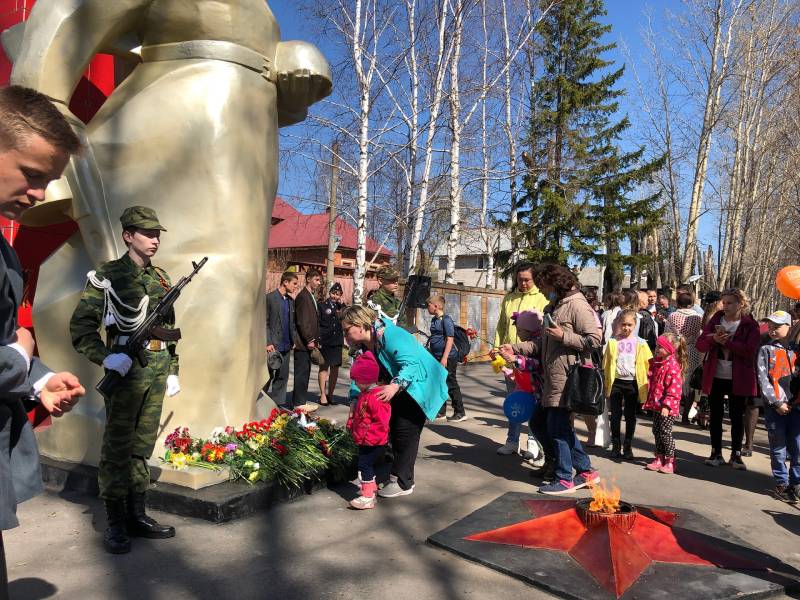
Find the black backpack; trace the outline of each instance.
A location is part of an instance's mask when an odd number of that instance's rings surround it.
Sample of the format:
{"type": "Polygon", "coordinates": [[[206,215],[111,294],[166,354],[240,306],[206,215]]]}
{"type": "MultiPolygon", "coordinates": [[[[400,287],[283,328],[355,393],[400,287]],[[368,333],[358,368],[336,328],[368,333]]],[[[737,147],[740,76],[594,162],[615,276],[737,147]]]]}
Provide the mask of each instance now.
{"type": "Polygon", "coordinates": [[[464,361],[471,351],[471,343],[465,329],[458,325],[454,325],[454,346],[456,349],[458,356],[460,362],[464,361]]]}

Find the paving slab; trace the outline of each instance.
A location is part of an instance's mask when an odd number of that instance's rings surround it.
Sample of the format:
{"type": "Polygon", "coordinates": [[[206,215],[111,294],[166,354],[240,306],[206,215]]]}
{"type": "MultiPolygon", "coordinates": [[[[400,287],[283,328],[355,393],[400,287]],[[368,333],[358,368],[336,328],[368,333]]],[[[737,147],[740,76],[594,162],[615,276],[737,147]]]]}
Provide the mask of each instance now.
{"type": "MultiPolygon", "coordinates": [[[[496,449],[505,439],[505,420],[502,414],[503,382],[484,364],[458,370],[469,420],[458,424],[434,423],[424,428],[416,470],[416,489],[411,496],[380,501],[373,511],[349,511],[346,503],[356,495],[356,486],[346,483],[318,490],[294,502],[232,522],[220,524],[152,511],[158,518],[177,526],[177,536],[169,540],[136,540],[130,555],[112,556],[103,552],[100,539],[105,522],[99,501],[89,494],[72,492],[47,493],[19,506],[20,527],[4,533],[14,600],[39,598],[151,600],[216,599],[330,599],[411,597],[415,600],[524,598],[536,600],[555,597],[520,580],[427,544],[426,539],[509,492],[535,494],[537,482],[518,456],[497,456],[496,449]]],[[[625,498],[638,505],[670,506],[695,512],[755,548],[800,570],[800,510],[773,498],[765,431],[759,426],[754,457],[745,460],[749,471],[706,467],[702,462],[709,452],[708,432],[676,426],[678,476],[668,476],[643,470],[654,445],[649,421],[640,421],[634,445],[637,458],[634,462],[614,462],[601,449],[591,449],[593,465],[622,489],[625,498]]],[[[320,413],[343,422],[347,406],[321,408],[320,413]]],[[[344,368],[336,397],[343,401],[348,383],[344,368]]],[[[579,419],[577,427],[583,438],[584,426],[579,419]]]]}

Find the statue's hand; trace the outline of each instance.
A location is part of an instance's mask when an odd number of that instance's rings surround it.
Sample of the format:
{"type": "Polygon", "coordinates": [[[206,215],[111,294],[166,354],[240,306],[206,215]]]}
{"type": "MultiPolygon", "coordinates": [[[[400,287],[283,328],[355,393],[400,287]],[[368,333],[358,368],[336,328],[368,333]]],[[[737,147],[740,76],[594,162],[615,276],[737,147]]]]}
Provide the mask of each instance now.
{"type": "Polygon", "coordinates": [[[295,108],[304,108],[327,96],[332,88],[330,79],[320,73],[313,73],[308,69],[299,69],[289,72],[281,72],[277,74],[277,82],[280,104],[290,109],[295,108]]]}
{"type": "Polygon", "coordinates": [[[279,98],[279,108],[288,111],[300,111],[330,94],[332,87],[330,67],[326,59],[316,47],[305,42],[297,41],[280,42],[277,47],[274,69],[279,98]]]}

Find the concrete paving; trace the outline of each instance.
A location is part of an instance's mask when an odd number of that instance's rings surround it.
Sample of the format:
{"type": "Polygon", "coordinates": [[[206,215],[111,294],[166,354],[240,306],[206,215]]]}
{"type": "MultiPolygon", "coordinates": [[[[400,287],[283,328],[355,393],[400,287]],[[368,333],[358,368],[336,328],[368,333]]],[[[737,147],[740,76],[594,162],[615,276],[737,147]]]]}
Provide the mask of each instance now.
{"type": "MultiPolygon", "coordinates": [[[[46,494],[19,506],[20,527],[4,533],[13,600],[48,598],[152,600],[163,599],[340,599],[365,597],[430,599],[491,598],[547,598],[551,596],[519,581],[426,544],[426,538],[508,491],[536,493],[536,483],[518,457],[498,456],[494,449],[505,440],[505,421],[501,411],[504,385],[486,364],[463,367],[459,374],[469,420],[455,425],[435,423],[425,428],[416,469],[417,488],[411,496],[382,500],[374,511],[356,511],[346,508],[357,488],[345,483],[246,519],[221,525],[163,514],[155,516],[178,527],[178,535],[172,540],[137,540],[130,555],[114,556],[104,553],[100,541],[104,520],[99,500],[72,493],[46,494]]],[[[677,426],[678,476],[667,476],[642,469],[653,447],[649,421],[643,420],[637,430],[635,463],[612,462],[601,449],[592,450],[594,466],[623,489],[623,498],[634,503],[684,507],[702,514],[755,546],[800,570],[800,511],[773,498],[766,435],[760,425],[753,458],[746,459],[748,471],[706,467],[702,462],[708,453],[708,432],[677,426]]],[[[348,409],[341,405],[321,409],[322,413],[343,421],[348,409]]],[[[338,389],[340,398],[345,398],[346,376],[338,389]]]]}

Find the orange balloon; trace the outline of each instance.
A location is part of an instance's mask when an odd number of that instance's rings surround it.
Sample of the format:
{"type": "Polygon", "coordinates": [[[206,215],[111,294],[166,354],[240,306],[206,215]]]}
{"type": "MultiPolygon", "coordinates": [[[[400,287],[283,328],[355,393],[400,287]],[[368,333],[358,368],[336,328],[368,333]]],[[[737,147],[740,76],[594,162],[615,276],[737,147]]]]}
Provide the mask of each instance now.
{"type": "Polygon", "coordinates": [[[783,295],[796,300],[800,300],[800,266],[793,265],[785,267],[778,272],[776,279],[776,286],[783,295]]]}

